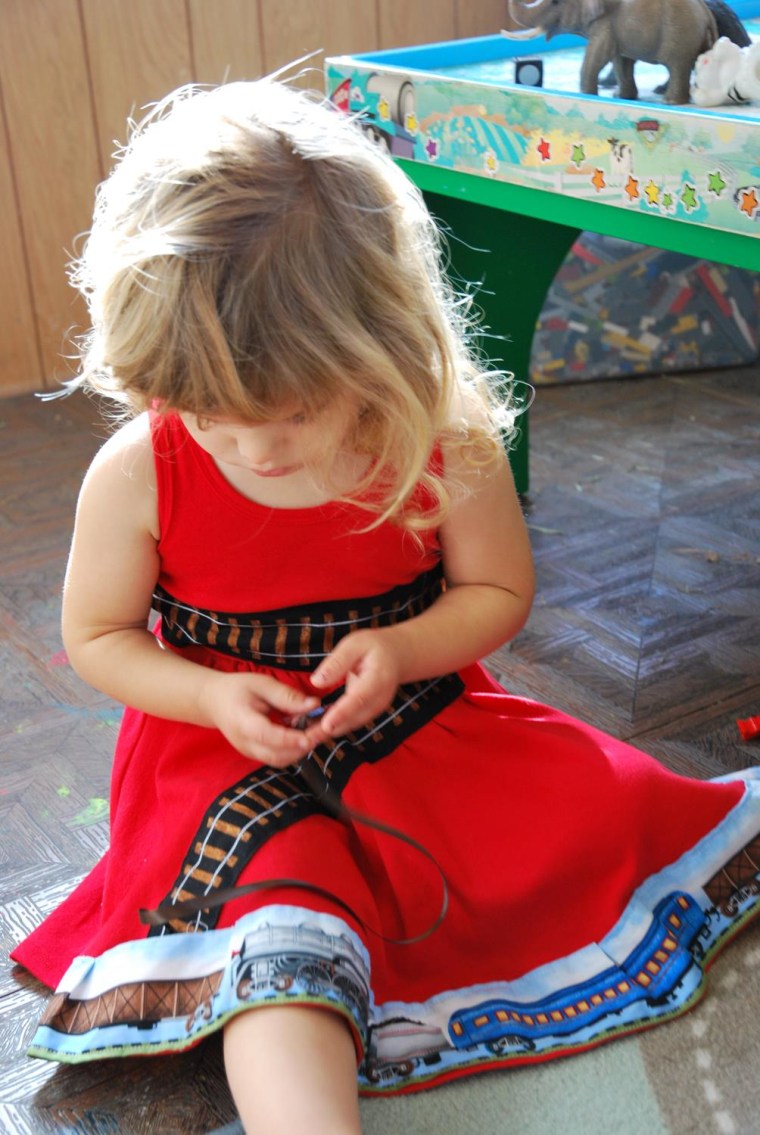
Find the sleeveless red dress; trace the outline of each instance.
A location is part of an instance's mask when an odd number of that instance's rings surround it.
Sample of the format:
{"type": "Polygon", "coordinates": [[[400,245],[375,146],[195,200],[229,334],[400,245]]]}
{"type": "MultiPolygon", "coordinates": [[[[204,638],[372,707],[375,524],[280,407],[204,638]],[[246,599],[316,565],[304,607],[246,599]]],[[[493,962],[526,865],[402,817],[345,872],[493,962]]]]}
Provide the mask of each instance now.
{"type": "MultiPolygon", "coordinates": [[[[566,1054],[673,1016],[698,998],[705,963],[758,908],[760,850],[760,782],[755,771],[712,783],[681,778],[633,748],[550,707],[510,696],[478,666],[401,688],[390,709],[365,728],[306,758],[351,807],[408,834],[439,862],[446,880],[449,906],[441,925],[425,938],[440,913],[445,884],[430,857],[384,832],[329,816],[297,769],[275,770],[243,758],[215,731],[126,710],[113,765],[110,850],[70,896],[12,955],[56,991],[33,1040],[31,1054],[64,1061],[181,1050],[257,1003],[314,1003],[342,1013],[355,1034],[362,1092],[412,1091],[466,1073],[566,1054]],[[302,880],[315,890],[286,885],[250,894],[245,885],[271,879],[302,880]],[[162,925],[144,925],[138,912],[159,907],[170,910],[162,925]],[[219,905],[208,898],[231,886],[242,892],[219,905]],[[385,939],[422,938],[402,946],[385,939]]],[[[259,506],[236,493],[174,415],[153,421],[159,500],[161,571],[155,601],[166,646],[210,668],[263,671],[306,690],[311,672],[339,638],[356,627],[385,625],[419,612],[441,593],[440,551],[435,531],[418,542],[390,523],[361,534],[367,514],[345,503],[282,511],[259,506]]]]}

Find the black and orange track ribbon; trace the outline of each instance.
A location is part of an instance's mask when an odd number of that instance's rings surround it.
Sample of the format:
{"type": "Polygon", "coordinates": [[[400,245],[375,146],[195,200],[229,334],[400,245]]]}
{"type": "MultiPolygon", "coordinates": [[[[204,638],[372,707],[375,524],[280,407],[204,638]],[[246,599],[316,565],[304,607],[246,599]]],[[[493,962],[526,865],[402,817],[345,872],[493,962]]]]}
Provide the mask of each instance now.
{"type": "Polygon", "coordinates": [[[367,923],[351,906],[327,889],[299,879],[283,878],[269,879],[221,889],[212,894],[163,904],[153,910],[141,909],[139,913],[141,922],[150,926],[161,926],[179,919],[189,919],[203,911],[218,907],[247,895],[276,888],[288,888],[308,891],[328,900],[343,910],[365,930],[388,944],[402,946],[417,944],[432,935],[445,919],[449,903],[449,888],[443,869],[434,855],[416,839],[381,821],[348,807],[343,801],[338,791],[330,785],[318,763],[308,757],[295,770],[296,775],[301,777],[327,814],[351,827],[358,823],[406,843],[432,862],[440,875],[442,886],[442,898],[440,910],[432,924],[416,935],[404,938],[392,938],[367,923]]]}

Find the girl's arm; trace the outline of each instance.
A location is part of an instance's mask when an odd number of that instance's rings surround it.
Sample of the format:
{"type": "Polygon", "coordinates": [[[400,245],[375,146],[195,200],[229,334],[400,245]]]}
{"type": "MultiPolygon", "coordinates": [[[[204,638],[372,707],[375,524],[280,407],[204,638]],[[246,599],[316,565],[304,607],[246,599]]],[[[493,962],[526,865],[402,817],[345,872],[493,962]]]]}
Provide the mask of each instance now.
{"type": "Polygon", "coordinates": [[[312,679],[315,686],[329,688],[346,681],[346,692],[325,715],[321,725],[328,734],[338,735],[367,722],[389,704],[399,684],[429,678],[453,671],[482,658],[518,633],[528,617],[534,593],[534,577],[529,538],[506,455],[499,455],[489,467],[478,470],[467,466],[458,450],[450,449],[443,454],[449,471],[471,491],[453,507],[440,530],[446,591],[424,614],[394,627],[351,633],[319,667],[312,679]]]}
{"type": "Polygon", "coordinates": [[[229,674],[208,669],[163,648],[148,628],[152,597],[159,572],[157,503],[154,462],[146,414],[120,429],[99,452],[86,475],[79,498],[73,539],[63,591],[63,640],[71,665],[84,680],[122,703],[162,717],[220,729],[235,747],[247,756],[278,765],[292,763],[308,749],[308,736],[268,720],[271,708],[285,715],[303,713],[317,704],[317,698],[308,698],[272,677],[252,674],[229,674]]]}

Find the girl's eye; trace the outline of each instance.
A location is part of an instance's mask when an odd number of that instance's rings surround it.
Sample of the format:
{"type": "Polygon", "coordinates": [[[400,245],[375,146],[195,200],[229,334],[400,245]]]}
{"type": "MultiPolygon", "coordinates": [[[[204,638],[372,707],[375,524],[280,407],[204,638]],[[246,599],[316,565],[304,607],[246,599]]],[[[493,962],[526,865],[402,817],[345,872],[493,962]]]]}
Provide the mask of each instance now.
{"type": "Polygon", "coordinates": [[[302,425],[306,423],[308,419],[306,413],[299,413],[294,415],[289,419],[291,424],[298,425],[302,425]]]}

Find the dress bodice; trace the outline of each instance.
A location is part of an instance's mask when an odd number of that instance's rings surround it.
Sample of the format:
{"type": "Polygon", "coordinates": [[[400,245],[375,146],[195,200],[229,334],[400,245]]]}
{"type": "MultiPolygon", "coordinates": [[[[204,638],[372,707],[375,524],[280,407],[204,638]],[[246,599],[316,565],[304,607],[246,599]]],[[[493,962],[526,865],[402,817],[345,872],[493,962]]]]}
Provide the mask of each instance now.
{"type": "Polygon", "coordinates": [[[363,532],[373,516],[356,505],[338,502],[307,508],[279,509],[263,506],[244,497],[228,483],[210,456],[192,438],[177,415],[156,415],[151,423],[158,489],[160,586],[172,595],[201,608],[229,611],[257,611],[330,601],[339,596],[365,597],[383,593],[410,582],[440,562],[440,546],[435,530],[424,531],[419,537],[388,521],[369,532],[363,532]]]}

